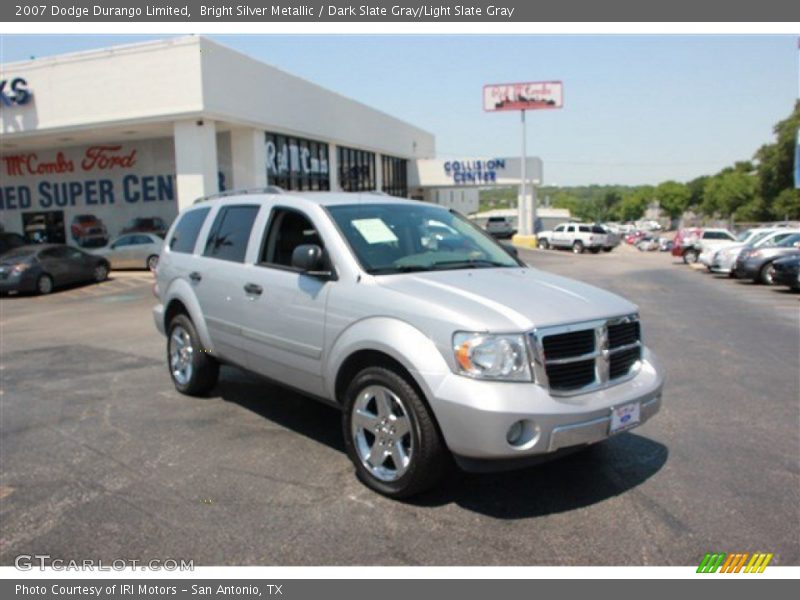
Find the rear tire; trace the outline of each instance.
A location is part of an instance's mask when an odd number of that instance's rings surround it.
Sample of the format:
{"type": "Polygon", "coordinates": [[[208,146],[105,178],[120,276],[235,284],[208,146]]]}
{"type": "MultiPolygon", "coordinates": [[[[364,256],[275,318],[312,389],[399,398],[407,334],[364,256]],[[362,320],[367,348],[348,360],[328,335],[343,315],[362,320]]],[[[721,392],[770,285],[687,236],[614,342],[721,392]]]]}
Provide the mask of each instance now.
{"type": "Polygon", "coordinates": [[[367,367],[355,376],[345,392],[342,426],[347,454],[355,466],[358,478],[368,487],[391,498],[407,498],[431,488],[441,481],[448,469],[450,457],[430,409],[407,379],[393,369],[381,367],[367,367]]]}
{"type": "Polygon", "coordinates": [[[184,314],[179,314],[171,320],[168,327],[167,344],[167,363],[170,376],[176,388],[180,393],[192,396],[203,395],[212,389],[217,383],[219,374],[219,362],[206,351],[190,318],[184,314]]]}
{"type": "Polygon", "coordinates": [[[584,251],[584,247],[583,243],[579,240],[578,240],[573,243],[572,248],[573,253],[578,254],[582,254],[584,251]]]}
{"type": "Polygon", "coordinates": [[[769,286],[774,285],[774,280],[775,270],[773,262],[769,262],[763,266],[760,270],[758,278],[756,281],[769,286]]]}

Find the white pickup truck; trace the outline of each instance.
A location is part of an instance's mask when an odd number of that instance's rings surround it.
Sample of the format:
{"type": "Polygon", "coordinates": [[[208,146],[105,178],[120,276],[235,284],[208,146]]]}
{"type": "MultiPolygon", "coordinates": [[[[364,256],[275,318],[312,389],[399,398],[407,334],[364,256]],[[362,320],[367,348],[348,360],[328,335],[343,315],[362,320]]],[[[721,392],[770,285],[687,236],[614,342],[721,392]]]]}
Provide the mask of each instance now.
{"type": "Polygon", "coordinates": [[[602,226],[583,223],[562,223],[550,231],[542,231],[537,234],[538,247],[543,249],[554,248],[568,248],[577,254],[582,253],[587,249],[593,253],[597,253],[608,246],[607,240],[608,234],[602,226]]]}

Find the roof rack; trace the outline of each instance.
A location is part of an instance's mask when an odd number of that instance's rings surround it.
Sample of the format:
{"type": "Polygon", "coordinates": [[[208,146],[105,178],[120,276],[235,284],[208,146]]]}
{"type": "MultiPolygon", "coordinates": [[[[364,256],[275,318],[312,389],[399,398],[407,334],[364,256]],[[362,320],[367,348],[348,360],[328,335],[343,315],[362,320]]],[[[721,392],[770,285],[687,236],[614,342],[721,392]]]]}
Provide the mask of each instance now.
{"type": "Polygon", "coordinates": [[[201,197],[195,200],[194,204],[210,200],[233,196],[253,194],[282,194],[286,191],[279,186],[271,185],[258,188],[238,189],[225,191],[216,193],[201,197]]]}

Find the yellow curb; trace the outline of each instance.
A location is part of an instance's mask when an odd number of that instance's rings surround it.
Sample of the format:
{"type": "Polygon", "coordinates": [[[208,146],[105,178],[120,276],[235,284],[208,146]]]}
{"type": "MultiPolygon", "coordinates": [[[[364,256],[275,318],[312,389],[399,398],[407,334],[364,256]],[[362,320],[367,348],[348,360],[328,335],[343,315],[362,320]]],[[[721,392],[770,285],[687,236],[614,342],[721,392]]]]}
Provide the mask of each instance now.
{"type": "Polygon", "coordinates": [[[515,234],[512,238],[511,243],[516,247],[531,249],[537,248],[537,239],[535,235],[525,235],[515,234]]]}

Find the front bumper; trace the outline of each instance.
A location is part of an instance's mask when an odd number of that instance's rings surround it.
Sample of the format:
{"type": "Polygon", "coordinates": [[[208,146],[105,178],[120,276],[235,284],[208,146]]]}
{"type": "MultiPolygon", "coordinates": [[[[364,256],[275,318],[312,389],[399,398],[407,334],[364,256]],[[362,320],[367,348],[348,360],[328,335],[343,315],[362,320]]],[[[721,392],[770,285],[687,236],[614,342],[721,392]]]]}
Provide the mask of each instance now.
{"type": "Polygon", "coordinates": [[[663,370],[654,355],[645,349],[640,370],[632,379],[597,391],[570,397],[553,397],[545,387],[533,384],[480,381],[453,374],[446,377],[434,392],[435,397],[431,403],[447,445],[460,463],[468,468],[471,463],[480,462],[482,471],[489,461],[502,470],[507,461],[515,462],[562,451],[568,448],[599,442],[610,437],[609,430],[612,408],[635,402],[640,402],[640,426],[660,410],[664,377],[663,370]],[[508,443],[506,436],[510,427],[520,419],[535,423],[535,435],[529,442],[518,447],[508,443]]]}
{"type": "Polygon", "coordinates": [[[0,293],[21,292],[32,292],[36,290],[36,282],[35,278],[30,277],[25,274],[21,276],[13,277],[8,277],[4,279],[0,279],[0,293]]]}
{"type": "Polygon", "coordinates": [[[737,277],[741,279],[752,279],[757,277],[763,264],[763,261],[755,260],[737,260],[734,269],[737,277]]]}

